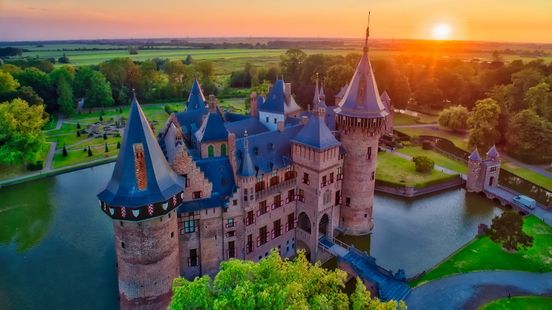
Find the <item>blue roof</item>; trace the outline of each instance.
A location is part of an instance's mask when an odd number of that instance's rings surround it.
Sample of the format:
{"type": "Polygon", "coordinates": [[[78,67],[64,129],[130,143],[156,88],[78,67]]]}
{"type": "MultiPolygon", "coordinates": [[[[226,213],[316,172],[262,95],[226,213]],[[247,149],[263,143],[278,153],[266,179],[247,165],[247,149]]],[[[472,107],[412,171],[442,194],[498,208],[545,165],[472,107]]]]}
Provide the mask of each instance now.
{"type": "Polygon", "coordinates": [[[289,99],[289,103],[286,98],[285,91],[285,85],[284,80],[278,79],[266,97],[263,104],[259,104],[258,107],[259,111],[281,114],[286,114],[290,112],[295,112],[300,110],[300,108],[291,96],[289,99]]]}
{"type": "Polygon", "coordinates": [[[228,122],[224,124],[227,130],[235,134],[237,139],[243,137],[244,132],[247,131],[249,135],[255,135],[263,132],[270,131],[267,127],[256,118],[252,117],[249,117],[244,119],[230,123],[228,122]]]}
{"type": "Polygon", "coordinates": [[[188,139],[191,139],[193,133],[197,131],[197,129],[201,126],[202,118],[204,114],[209,113],[206,108],[205,111],[201,110],[193,110],[189,111],[179,112],[175,114],[177,120],[184,133],[188,139]]]}
{"type": "Polygon", "coordinates": [[[497,158],[498,158],[499,154],[497,150],[495,145],[493,145],[486,154],[487,158],[487,159],[494,160],[497,158]]]}
{"type": "Polygon", "coordinates": [[[239,164],[238,174],[242,176],[255,176],[257,172],[253,163],[250,152],[248,146],[247,136],[245,136],[244,141],[244,147],[242,150],[242,157],[239,164]]]}
{"type": "Polygon", "coordinates": [[[288,166],[291,162],[291,150],[290,141],[299,131],[302,127],[300,124],[295,126],[285,127],[283,131],[269,131],[247,137],[248,143],[245,143],[245,138],[236,139],[236,147],[238,167],[240,167],[244,159],[245,153],[244,149],[246,144],[254,166],[258,168],[261,174],[270,172],[274,169],[279,169],[288,166]]]}
{"type": "Polygon", "coordinates": [[[207,112],[206,103],[206,101],[198,81],[195,79],[192,86],[186,105],[187,109],[186,108],[187,111],[200,110],[207,112]]]}
{"type": "Polygon", "coordinates": [[[336,113],[343,115],[352,117],[371,118],[382,118],[389,114],[386,109],[380,97],[370,61],[366,49],[359,62],[355,72],[343,97],[336,108],[336,113]]]}
{"type": "Polygon", "coordinates": [[[310,117],[307,123],[297,134],[291,141],[313,148],[320,150],[323,150],[340,145],[340,142],[336,139],[320,116],[314,115],[310,117]]]}
{"type": "Polygon", "coordinates": [[[250,118],[250,117],[251,116],[238,113],[224,111],[224,119],[228,122],[234,122],[250,118]]]}
{"type": "Polygon", "coordinates": [[[228,131],[226,129],[224,121],[222,114],[219,109],[215,107],[214,111],[210,111],[206,118],[204,119],[202,124],[198,131],[194,134],[198,142],[203,142],[216,141],[227,140],[228,135],[228,131]]]}
{"type": "Polygon", "coordinates": [[[469,155],[468,159],[472,161],[481,161],[481,158],[477,148],[469,155]]]}
{"type": "Polygon", "coordinates": [[[107,186],[98,196],[100,200],[111,206],[123,206],[131,208],[141,207],[153,203],[164,202],[184,189],[184,178],[177,175],[170,167],[159,145],[139,104],[134,96],[131,105],[130,114],[124,132],[120,151],[114,169],[112,177],[107,186]],[[142,144],[146,168],[147,184],[146,189],[139,190],[136,176],[134,146],[136,144],[142,144]]]}

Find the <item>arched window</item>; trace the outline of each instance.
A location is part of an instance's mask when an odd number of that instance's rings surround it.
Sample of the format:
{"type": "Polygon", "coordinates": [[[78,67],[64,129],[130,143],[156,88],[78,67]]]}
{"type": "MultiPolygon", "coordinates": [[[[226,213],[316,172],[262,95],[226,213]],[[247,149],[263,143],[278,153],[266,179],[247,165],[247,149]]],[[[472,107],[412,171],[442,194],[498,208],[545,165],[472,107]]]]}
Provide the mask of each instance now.
{"type": "Polygon", "coordinates": [[[221,156],[226,156],[227,149],[226,148],[226,144],[222,144],[220,148],[220,152],[221,156]]]}
{"type": "Polygon", "coordinates": [[[214,157],[214,147],[213,145],[209,145],[208,148],[208,157],[214,157]]]}

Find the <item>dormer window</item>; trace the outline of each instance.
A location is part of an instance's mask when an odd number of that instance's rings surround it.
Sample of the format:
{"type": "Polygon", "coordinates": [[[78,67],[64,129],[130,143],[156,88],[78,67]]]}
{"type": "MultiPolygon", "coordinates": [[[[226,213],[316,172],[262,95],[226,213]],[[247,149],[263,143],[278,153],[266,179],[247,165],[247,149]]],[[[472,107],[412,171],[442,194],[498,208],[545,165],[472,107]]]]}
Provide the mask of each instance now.
{"type": "Polygon", "coordinates": [[[254,150],[254,155],[259,155],[259,148],[258,147],[254,147],[253,152],[254,150]]]}
{"type": "Polygon", "coordinates": [[[133,148],[135,161],[135,174],[137,182],[137,186],[139,190],[143,190],[147,188],[147,173],[146,164],[144,156],[144,151],[143,144],[137,143],[138,144],[133,144],[133,148]]]}
{"type": "Polygon", "coordinates": [[[268,143],[267,147],[269,150],[273,150],[274,148],[274,144],[272,143],[268,143]]]}

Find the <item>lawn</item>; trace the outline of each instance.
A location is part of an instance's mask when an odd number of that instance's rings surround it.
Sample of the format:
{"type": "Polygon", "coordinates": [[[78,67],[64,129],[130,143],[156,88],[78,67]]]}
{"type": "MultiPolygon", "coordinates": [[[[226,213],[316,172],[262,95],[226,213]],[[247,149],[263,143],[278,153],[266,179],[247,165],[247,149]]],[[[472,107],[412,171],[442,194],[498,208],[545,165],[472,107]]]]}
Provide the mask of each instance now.
{"type": "Polygon", "coordinates": [[[91,146],[92,154],[91,158],[88,156],[88,152],[82,150],[85,148],[73,150],[69,150],[67,157],[63,157],[61,153],[56,153],[54,157],[53,168],[59,168],[79,164],[85,163],[91,161],[111,157],[117,155],[119,150],[116,147],[116,143],[109,145],[109,152],[105,154],[105,148],[104,144],[100,145],[91,146]]]}
{"type": "Polygon", "coordinates": [[[549,178],[541,174],[535,172],[529,169],[515,165],[514,163],[508,162],[503,161],[501,167],[502,168],[525,179],[546,189],[549,191],[552,191],[552,179],[549,178]]]}
{"type": "Polygon", "coordinates": [[[394,113],[393,116],[393,125],[397,126],[404,125],[415,125],[419,124],[418,119],[416,117],[400,113],[394,113]]]}
{"type": "Polygon", "coordinates": [[[376,175],[376,180],[396,184],[402,186],[407,186],[421,188],[425,186],[429,183],[438,182],[438,180],[450,179],[450,175],[444,173],[436,170],[434,170],[430,173],[420,173],[415,170],[415,166],[413,162],[387,152],[380,152],[378,155],[376,175]]]}
{"type": "Polygon", "coordinates": [[[447,139],[451,141],[458,147],[464,150],[469,151],[468,145],[467,134],[453,132],[453,131],[446,130],[437,125],[432,127],[404,128],[397,129],[397,130],[412,137],[424,135],[440,137],[447,139]]]}
{"type": "Polygon", "coordinates": [[[510,299],[506,298],[499,299],[491,302],[487,304],[480,308],[482,310],[495,310],[518,309],[544,310],[552,309],[552,297],[540,296],[515,296],[510,299]]]}
{"type": "Polygon", "coordinates": [[[247,114],[248,110],[245,105],[245,98],[229,98],[225,99],[220,99],[218,104],[222,109],[226,109],[236,113],[247,114]]]}
{"type": "Polygon", "coordinates": [[[515,270],[535,272],[547,272],[552,271],[552,234],[552,228],[533,215],[524,218],[523,230],[534,238],[532,246],[526,250],[522,250],[512,253],[504,251],[501,246],[495,243],[486,235],[477,237],[451,257],[438,265],[420,278],[410,283],[413,287],[428,281],[454,274],[485,270],[515,270]]]}
{"type": "MultiPolygon", "coordinates": [[[[35,172],[36,171],[30,171],[26,169],[25,165],[21,163],[22,164],[16,164],[10,165],[0,164],[0,180],[16,177],[35,172]]],[[[37,156],[38,161],[44,161],[46,158],[50,147],[50,143],[46,143],[43,147],[41,152],[37,156]]]]}
{"type": "Polygon", "coordinates": [[[398,152],[412,156],[425,156],[433,160],[435,164],[446,168],[463,174],[467,173],[467,164],[458,161],[445,156],[435,151],[429,150],[424,150],[418,146],[410,146],[398,149],[397,150],[398,152]]]}

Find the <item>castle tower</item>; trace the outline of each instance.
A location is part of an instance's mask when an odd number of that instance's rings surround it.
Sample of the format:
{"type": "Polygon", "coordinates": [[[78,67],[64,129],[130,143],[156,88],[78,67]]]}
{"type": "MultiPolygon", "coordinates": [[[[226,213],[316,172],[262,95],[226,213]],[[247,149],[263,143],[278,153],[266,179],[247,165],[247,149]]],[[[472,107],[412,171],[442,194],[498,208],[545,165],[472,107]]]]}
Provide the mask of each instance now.
{"type": "Polygon", "coordinates": [[[123,137],[121,148],[111,179],[104,190],[98,196],[101,208],[113,221],[117,261],[120,304],[121,309],[166,309],[170,301],[172,280],[180,275],[180,267],[178,247],[178,232],[176,208],[182,203],[182,193],[185,183],[184,178],[177,176],[171,169],[134,95],[131,105],[130,113],[123,137]]]}
{"type": "Polygon", "coordinates": [[[497,186],[498,184],[500,168],[500,157],[495,145],[493,145],[486,154],[486,160],[482,164],[482,169],[484,173],[484,177],[482,179],[482,188],[486,189],[497,186]]]}
{"type": "Polygon", "coordinates": [[[292,157],[298,176],[297,188],[299,195],[304,197],[297,202],[298,225],[297,240],[309,247],[311,262],[320,259],[317,246],[319,238],[326,235],[332,238],[334,229],[339,225],[340,211],[338,207],[341,187],[341,182],[338,182],[338,175],[341,171],[342,163],[339,150],[340,143],[336,139],[324,122],[325,108],[318,108],[302,129],[298,132],[292,140],[292,157]]]}
{"type": "Polygon", "coordinates": [[[369,28],[367,28],[364,50],[355,72],[343,97],[335,110],[336,114],[336,126],[340,132],[341,142],[346,151],[344,162],[344,176],[342,188],[344,203],[341,209],[342,226],[346,234],[360,235],[369,233],[373,227],[372,216],[375,182],[375,173],[379,138],[387,130],[386,118],[389,114],[381,100],[368,55],[368,46],[369,28]]]}
{"type": "Polygon", "coordinates": [[[479,192],[483,189],[480,184],[481,170],[481,164],[482,160],[478,151],[477,148],[468,156],[468,171],[466,185],[466,190],[469,192],[479,192]]]}

